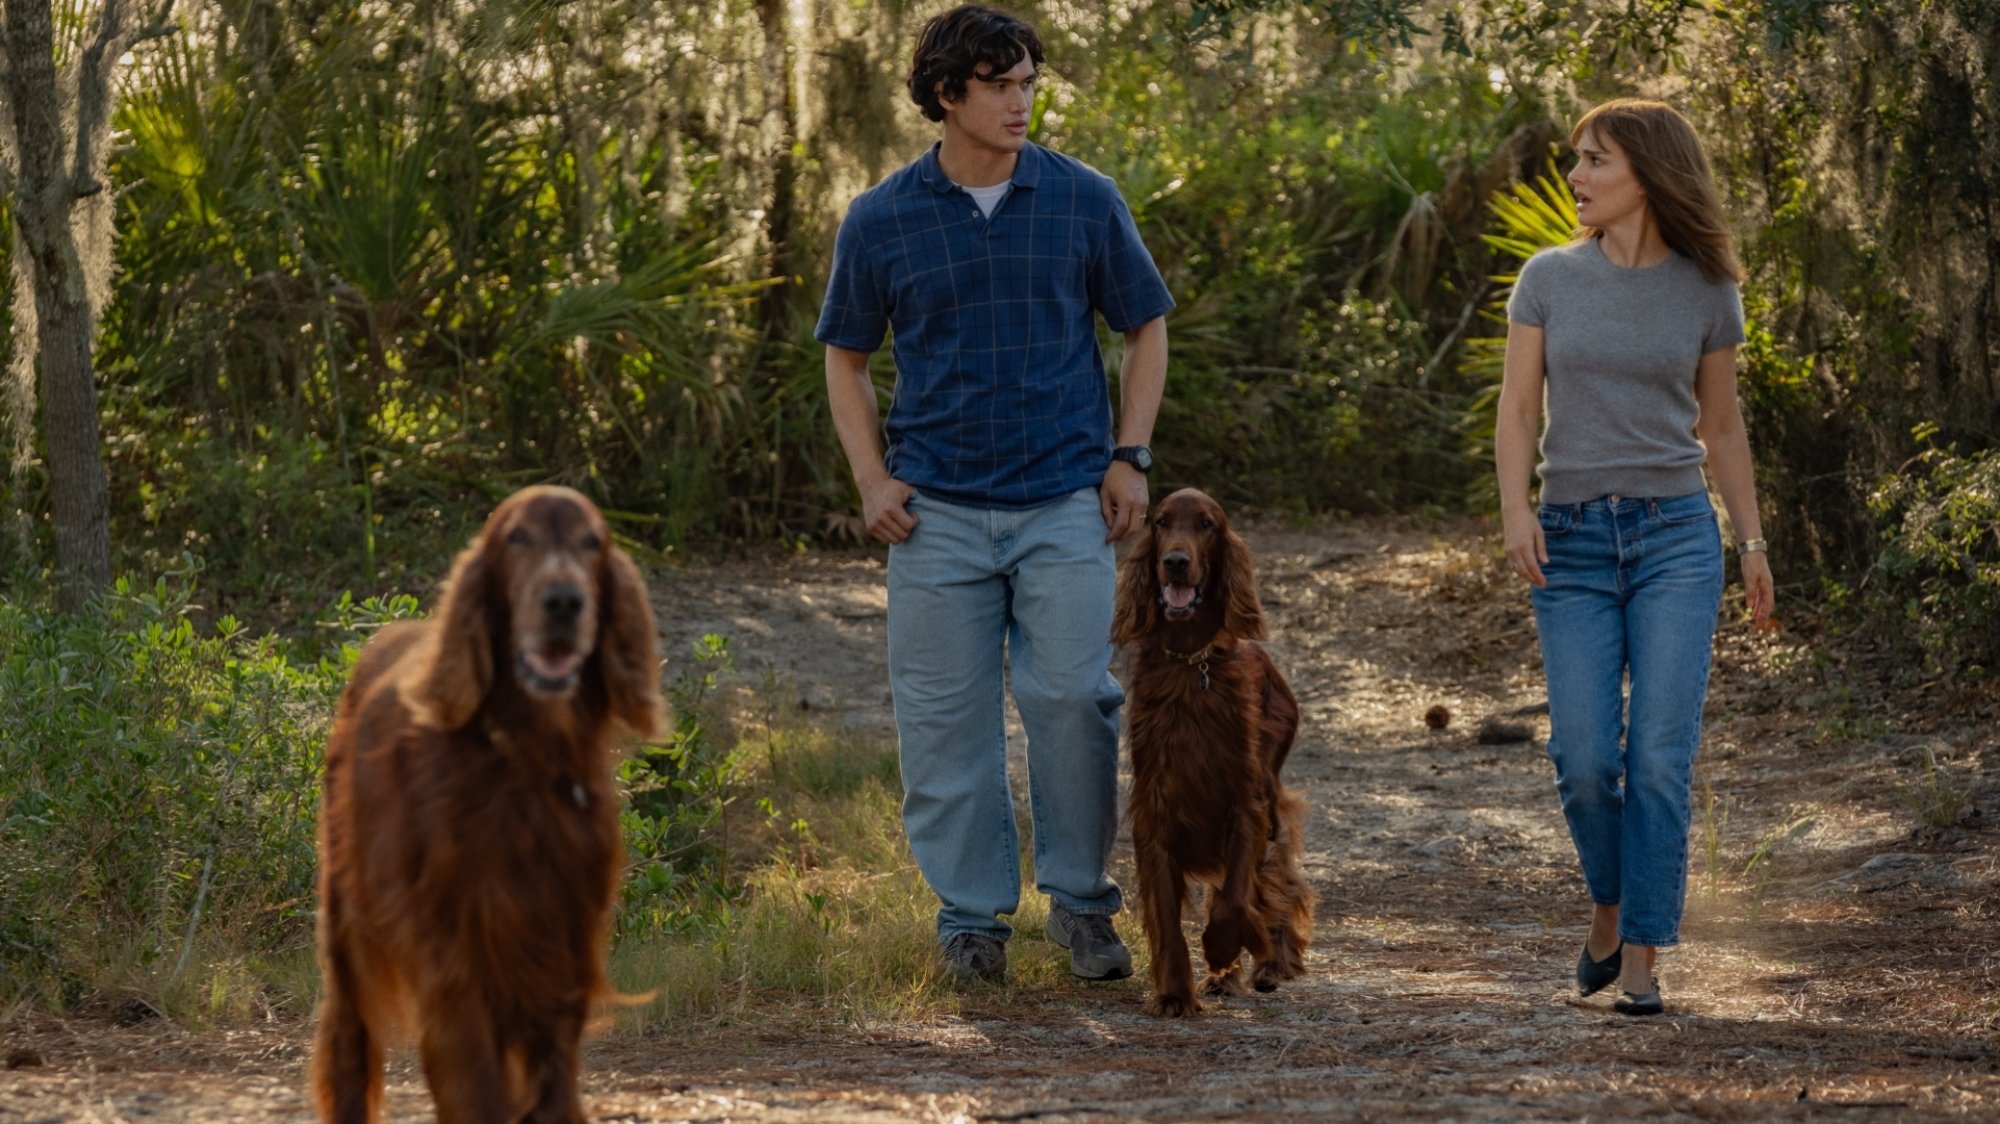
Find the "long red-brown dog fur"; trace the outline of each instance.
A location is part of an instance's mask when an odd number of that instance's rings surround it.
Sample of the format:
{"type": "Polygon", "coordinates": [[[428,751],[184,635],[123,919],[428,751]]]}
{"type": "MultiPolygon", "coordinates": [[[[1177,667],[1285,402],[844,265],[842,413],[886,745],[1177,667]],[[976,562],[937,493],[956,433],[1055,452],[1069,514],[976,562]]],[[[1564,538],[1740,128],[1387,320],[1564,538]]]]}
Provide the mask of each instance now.
{"type": "Polygon", "coordinates": [[[1305,802],[1279,779],[1300,725],[1297,700],[1264,647],[1265,625],[1250,552],[1214,499],[1189,488],[1164,498],[1120,568],[1112,641],[1130,650],[1125,716],[1133,777],[1130,810],[1142,923],[1147,937],[1153,993],[1145,1008],[1154,1015],[1187,1016],[1200,1011],[1181,917],[1191,880],[1207,890],[1206,922],[1201,937],[1209,994],[1246,994],[1246,974],[1260,992],[1302,974],[1317,896],[1300,872],[1305,802]],[[1245,972],[1243,954],[1255,959],[1254,975],[1245,972]]]}
{"type": "Polygon", "coordinates": [[[363,650],[341,699],[328,746],[319,836],[319,950],[324,986],[309,1082],[322,1120],[358,1124],[379,1118],[385,1045],[413,1037],[442,1124],[584,1121],[578,1086],[580,1040],[595,1002],[612,996],[603,965],[623,859],[611,740],[617,726],[650,736],[661,720],[657,639],[647,591],[634,563],[613,545],[605,521],[588,499],[569,489],[534,486],[503,500],[453,565],[441,606],[430,620],[386,626],[363,650]]]}

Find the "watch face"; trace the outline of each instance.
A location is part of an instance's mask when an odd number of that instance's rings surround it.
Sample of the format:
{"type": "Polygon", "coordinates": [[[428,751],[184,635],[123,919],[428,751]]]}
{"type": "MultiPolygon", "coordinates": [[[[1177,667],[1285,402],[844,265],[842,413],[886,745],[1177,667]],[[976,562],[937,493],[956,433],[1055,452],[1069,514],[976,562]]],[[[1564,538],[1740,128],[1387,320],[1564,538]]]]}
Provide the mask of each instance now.
{"type": "Polygon", "coordinates": [[[1126,461],[1143,473],[1149,472],[1154,463],[1152,454],[1148,446],[1126,446],[1113,450],[1113,459],[1126,461]]]}

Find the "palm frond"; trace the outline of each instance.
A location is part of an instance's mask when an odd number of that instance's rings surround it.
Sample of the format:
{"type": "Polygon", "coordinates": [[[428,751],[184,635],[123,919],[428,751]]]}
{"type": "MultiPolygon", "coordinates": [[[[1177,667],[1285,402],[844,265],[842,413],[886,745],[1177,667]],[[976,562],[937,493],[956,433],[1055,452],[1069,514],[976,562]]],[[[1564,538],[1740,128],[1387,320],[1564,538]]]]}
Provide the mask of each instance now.
{"type": "MultiPolygon", "coordinates": [[[[1492,200],[1493,225],[1481,238],[1486,245],[1515,260],[1516,269],[1492,275],[1498,289],[1482,315],[1490,323],[1499,325],[1501,332],[1468,339],[1459,357],[1459,371],[1485,385],[1468,407],[1462,425],[1468,451],[1484,458],[1494,437],[1500,385],[1504,374],[1506,305],[1518,276],[1518,266],[1539,252],[1569,242],[1580,228],[1574,197],[1552,161],[1545,172],[1529,182],[1515,184],[1492,200]]],[[[1490,475],[1476,476],[1472,499],[1476,506],[1492,507],[1498,502],[1490,475]]]]}

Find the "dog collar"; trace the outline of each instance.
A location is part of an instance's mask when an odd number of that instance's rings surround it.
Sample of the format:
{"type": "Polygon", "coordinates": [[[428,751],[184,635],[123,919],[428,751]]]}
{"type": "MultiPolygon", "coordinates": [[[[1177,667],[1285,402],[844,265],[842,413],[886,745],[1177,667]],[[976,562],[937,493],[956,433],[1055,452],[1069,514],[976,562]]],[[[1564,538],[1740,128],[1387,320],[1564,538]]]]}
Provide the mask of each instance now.
{"type": "Polygon", "coordinates": [[[1196,669],[1200,676],[1201,689],[1205,691],[1210,688],[1209,659],[1216,654],[1217,648],[1216,643],[1212,641],[1193,653],[1180,653],[1163,645],[1161,650],[1171,659],[1184,662],[1196,669]]]}
{"type": "Polygon", "coordinates": [[[1205,661],[1216,652],[1216,644],[1212,641],[1193,653],[1182,653],[1163,646],[1161,650],[1171,659],[1187,663],[1191,665],[1205,661]]]}

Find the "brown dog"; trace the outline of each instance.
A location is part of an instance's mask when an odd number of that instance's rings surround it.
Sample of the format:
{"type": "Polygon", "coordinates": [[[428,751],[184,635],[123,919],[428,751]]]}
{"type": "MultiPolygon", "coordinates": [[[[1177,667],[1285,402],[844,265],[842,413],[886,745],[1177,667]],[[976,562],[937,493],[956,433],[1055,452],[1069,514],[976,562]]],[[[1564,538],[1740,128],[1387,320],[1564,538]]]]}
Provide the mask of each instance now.
{"type": "Polygon", "coordinates": [[[1161,500],[1148,530],[1121,564],[1112,642],[1132,647],[1125,716],[1133,774],[1130,816],[1154,993],[1146,1008],[1154,1015],[1183,1016],[1199,1012],[1181,914],[1190,878],[1208,888],[1207,915],[1202,938],[1209,994],[1245,994],[1243,952],[1255,958],[1254,985],[1263,992],[1301,974],[1317,898],[1300,871],[1305,802],[1278,779],[1299,727],[1299,705],[1263,647],[1264,623],[1249,551],[1212,498],[1188,488],[1161,500]]]}
{"type": "Polygon", "coordinates": [[[602,966],[623,858],[609,744],[614,721],[649,735],[660,721],[656,630],[646,589],[634,564],[612,545],[603,517],[585,497],[568,489],[535,486],[504,500],[454,564],[441,607],[429,621],[385,627],[364,649],[340,702],[328,747],[320,828],[319,952],[325,988],[312,1062],[311,1090],[323,1120],[359,1124],[378,1118],[385,1041],[413,1034],[441,1124],[584,1121],[577,1085],[579,1041],[593,1002],[610,994],[602,966]]]}

